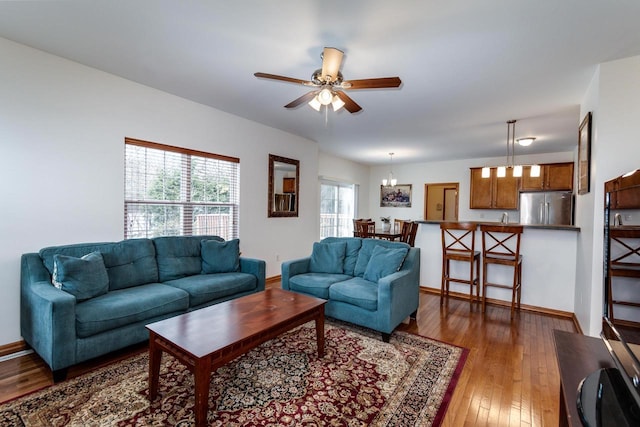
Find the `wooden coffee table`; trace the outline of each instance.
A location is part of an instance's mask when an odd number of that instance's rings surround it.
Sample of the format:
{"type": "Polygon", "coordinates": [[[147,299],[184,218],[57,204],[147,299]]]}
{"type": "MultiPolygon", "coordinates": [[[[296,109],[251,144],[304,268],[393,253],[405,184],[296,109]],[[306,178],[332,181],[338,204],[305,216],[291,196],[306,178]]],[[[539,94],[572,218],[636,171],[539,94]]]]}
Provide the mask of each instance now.
{"type": "Polygon", "coordinates": [[[325,300],[279,289],[268,289],[261,292],[242,297],[147,325],[150,334],[149,343],[149,398],[152,402],[157,396],[161,357],[163,351],[170,354],[187,366],[194,376],[195,382],[195,426],[205,426],[207,421],[208,401],[211,373],[219,367],[252,349],[262,343],[308,321],[315,320],[318,356],[324,357],[324,308],[325,300]]]}

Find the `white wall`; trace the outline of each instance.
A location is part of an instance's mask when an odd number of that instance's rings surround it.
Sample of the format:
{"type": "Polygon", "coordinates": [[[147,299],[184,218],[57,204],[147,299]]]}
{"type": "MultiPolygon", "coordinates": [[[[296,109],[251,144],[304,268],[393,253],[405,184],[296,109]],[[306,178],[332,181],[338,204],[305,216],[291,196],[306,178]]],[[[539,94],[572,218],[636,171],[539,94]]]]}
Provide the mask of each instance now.
{"type": "Polygon", "coordinates": [[[579,244],[577,268],[581,270],[577,275],[579,280],[576,285],[576,314],[585,333],[595,336],[600,334],[603,297],[603,212],[604,182],[640,167],[640,145],[638,141],[638,117],[640,117],[640,56],[623,59],[601,64],[597,71],[581,106],[582,116],[588,111],[593,111],[593,126],[591,166],[591,192],[587,195],[578,197],[578,209],[585,214],[580,219],[579,227],[592,230],[592,236],[584,235],[579,244]]]}
{"type": "Polygon", "coordinates": [[[267,260],[267,276],[280,275],[280,263],[275,261],[277,253],[283,261],[307,252],[317,237],[318,223],[317,183],[318,171],[318,153],[316,144],[310,141],[65,60],[0,38],[0,196],[3,200],[0,227],[0,284],[0,345],[19,341],[19,289],[20,255],[52,245],[97,241],[117,241],[123,239],[124,137],[130,137],[238,157],[241,163],[240,238],[243,255],[267,260]],[[268,153],[300,160],[300,216],[296,218],[267,218],[268,153]]]}

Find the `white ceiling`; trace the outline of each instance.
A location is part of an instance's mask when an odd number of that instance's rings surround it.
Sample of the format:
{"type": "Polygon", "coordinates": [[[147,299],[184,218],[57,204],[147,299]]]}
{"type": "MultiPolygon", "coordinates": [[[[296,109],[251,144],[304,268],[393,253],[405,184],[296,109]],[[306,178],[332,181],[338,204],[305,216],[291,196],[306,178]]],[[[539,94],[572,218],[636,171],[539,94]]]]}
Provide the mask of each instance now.
{"type": "Polygon", "coordinates": [[[92,1],[34,1],[0,2],[0,36],[70,59],[89,66],[316,141],[323,151],[367,164],[387,163],[392,151],[396,163],[502,156],[506,151],[506,120],[516,119],[516,137],[537,136],[536,142],[528,148],[517,148],[516,154],[570,151],[576,146],[580,104],[598,63],[640,54],[640,0],[348,0],[289,0],[183,1],[173,0],[100,0],[92,1]],[[283,106],[308,91],[306,86],[254,78],[254,71],[277,74],[307,80],[321,64],[320,54],[325,46],[337,47],[345,52],[342,70],[345,80],[397,76],[404,82],[399,89],[356,90],[347,92],[364,110],[352,115],[346,111],[319,113],[305,105],[288,111],[283,106]]]}

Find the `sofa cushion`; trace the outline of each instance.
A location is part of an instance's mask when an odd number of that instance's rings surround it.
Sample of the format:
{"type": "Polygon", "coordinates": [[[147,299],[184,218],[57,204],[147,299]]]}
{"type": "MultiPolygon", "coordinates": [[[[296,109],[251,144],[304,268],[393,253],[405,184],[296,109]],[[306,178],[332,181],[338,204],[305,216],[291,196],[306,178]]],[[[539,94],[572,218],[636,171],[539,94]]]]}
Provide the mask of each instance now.
{"type": "Polygon", "coordinates": [[[289,288],[290,290],[307,294],[324,299],[329,299],[329,288],[335,283],[350,279],[351,279],[351,276],[340,274],[314,273],[306,273],[292,276],[289,281],[289,288]]]}
{"type": "Polygon", "coordinates": [[[164,282],[188,276],[200,274],[202,270],[201,245],[201,240],[212,240],[225,241],[221,237],[215,236],[171,236],[154,238],[153,243],[156,249],[159,281],[164,282]]]}
{"type": "Polygon", "coordinates": [[[355,277],[346,281],[339,282],[332,285],[329,290],[329,299],[332,301],[339,301],[360,307],[367,310],[373,311],[377,311],[378,287],[376,283],[371,282],[359,277],[355,277]]]}
{"type": "Polygon", "coordinates": [[[354,276],[354,271],[360,249],[362,244],[362,238],[346,237],[327,237],[320,242],[325,243],[345,242],[346,246],[344,262],[343,269],[343,273],[350,276],[354,276]]]}
{"type": "Polygon", "coordinates": [[[310,272],[319,273],[342,274],[346,248],[346,242],[340,242],[332,243],[314,242],[309,267],[310,272]]]}
{"type": "Polygon", "coordinates": [[[399,270],[408,252],[408,248],[386,248],[382,246],[376,246],[372,253],[363,276],[364,279],[373,282],[377,282],[381,278],[391,274],[399,270]]]}
{"type": "Polygon", "coordinates": [[[203,274],[237,272],[240,268],[239,261],[239,239],[228,240],[230,241],[208,240],[201,240],[202,271],[203,274]]]}
{"type": "Polygon", "coordinates": [[[411,247],[407,243],[390,241],[381,239],[362,239],[362,246],[359,252],[358,257],[354,271],[354,276],[363,277],[365,271],[374,248],[377,246],[381,246],[385,248],[407,248],[411,247]]]}
{"type": "Polygon", "coordinates": [[[180,289],[158,283],[153,283],[129,288],[112,291],[100,296],[87,300],[76,305],[76,332],[79,337],[87,337],[102,332],[174,312],[183,312],[189,308],[189,295],[180,289]]]}
{"type": "Polygon", "coordinates": [[[172,286],[186,291],[189,295],[189,306],[192,307],[207,303],[212,301],[239,293],[255,290],[257,286],[257,280],[255,276],[251,274],[238,272],[229,272],[231,273],[201,274],[186,277],[165,282],[166,285],[172,286]]]}
{"type": "Polygon", "coordinates": [[[53,256],[54,266],[52,281],[53,285],[58,288],[75,296],[79,302],[107,293],[108,290],[109,280],[101,253],[96,251],[88,254],[80,258],[57,254],[53,256]]]}
{"type": "Polygon", "coordinates": [[[156,262],[156,252],[152,241],[148,239],[129,239],[118,242],[86,243],[44,248],[40,250],[39,254],[50,274],[53,274],[53,255],[58,254],[76,257],[81,257],[92,252],[99,251],[102,255],[109,278],[109,290],[115,290],[150,283],[158,282],[158,268],[156,262]]]}

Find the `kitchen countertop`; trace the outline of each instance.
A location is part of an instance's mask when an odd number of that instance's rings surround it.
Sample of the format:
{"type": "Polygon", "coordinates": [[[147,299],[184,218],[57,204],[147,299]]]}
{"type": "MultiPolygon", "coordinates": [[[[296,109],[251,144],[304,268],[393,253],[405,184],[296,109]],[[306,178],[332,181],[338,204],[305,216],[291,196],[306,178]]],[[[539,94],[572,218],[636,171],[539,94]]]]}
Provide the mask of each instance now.
{"type": "MultiPolygon", "coordinates": [[[[530,229],[553,230],[580,231],[580,227],[569,225],[553,225],[523,224],[524,228],[530,229]]],[[[416,220],[415,222],[426,224],[439,224],[445,221],[433,220],[416,220]]],[[[493,225],[497,224],[501,224],[500,222],[482,221],[457,221],[460,222],[473,222],[479,224],[489,224],[493,225]]],[[[519,223],[511,222],[507,225],[520,225],[519,223]]]]}

